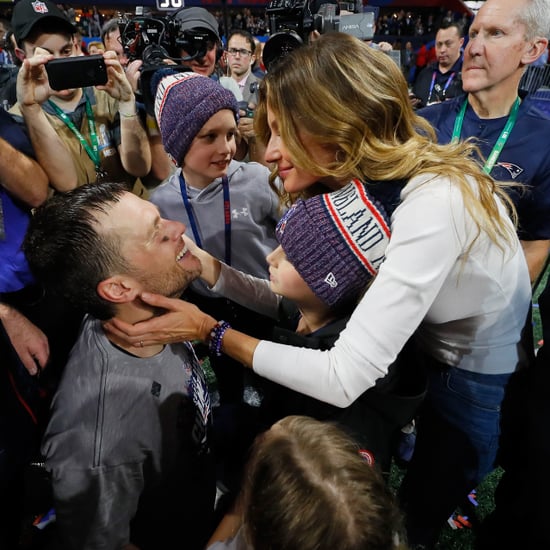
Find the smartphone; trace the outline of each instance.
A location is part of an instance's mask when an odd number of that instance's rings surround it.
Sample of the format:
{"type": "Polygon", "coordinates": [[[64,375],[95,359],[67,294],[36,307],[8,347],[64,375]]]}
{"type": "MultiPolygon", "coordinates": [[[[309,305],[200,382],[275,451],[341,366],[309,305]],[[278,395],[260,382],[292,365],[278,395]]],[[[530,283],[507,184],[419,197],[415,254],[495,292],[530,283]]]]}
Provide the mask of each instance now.
{"type": "Polygon", "coordinates": [[[246,101],[240,101],[239,100],[238,105],[239,110],[241,110],[245,112],[245,117],[249,118],[253,118],[254,116],[254,110],[250,108],[249,109],[248,102],[246,101]]]}
{"type": "Polygon", "coordinates": [[[107,72],[107,68],[102,54],[68,57],[53,59],[45,64],[50,86],[54,90],[64,90],[106,84],[108,79],[107,72]]]}

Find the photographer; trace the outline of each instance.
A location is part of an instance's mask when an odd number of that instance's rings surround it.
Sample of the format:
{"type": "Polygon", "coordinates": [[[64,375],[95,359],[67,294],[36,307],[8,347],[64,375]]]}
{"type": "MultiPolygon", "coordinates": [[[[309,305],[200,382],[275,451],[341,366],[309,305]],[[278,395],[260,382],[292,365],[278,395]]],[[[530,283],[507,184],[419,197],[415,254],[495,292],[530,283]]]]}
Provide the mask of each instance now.
{"type": "Polygon", "coordinates": [[[114,52],[105,52],[104,57],[108,79],[106,85],[83,88],[70,88],[56,92],[50,87],[45,65],[54,58],[76,57],[73,38],[75,28],[55,5],[46,0],[38,5],[30,0],[20,0],[13,9],[12,25],[17,44],[16,52],[21,61],[29,59],[32,63],[24,63],[18,77],[17,90],[18,103],[10,111],[26,123],[38,159],[42,162],[45,145],[56,133],[71,153],[77,173],[73,187],[107,178],[113,181],[122,181],[139,196],[147,192],[137,178],[147,175],[151,167],[151,153],[146,134],[137,113],[134,92],[114,52]]]}
{"type": "Polygon", "coordinates": [[[243,99],[242,94],[237,84],[230,78],[220,74],[218,63],[223,53],[223,47],[218,28],[218,23],[215,17],[205,9],[200,7],[186,7],[175,13],[173,17],[179,32],[177,42],[179,56],[182,60],[181,64],[195,72],[219,81],[222,86],[232,92],[238,101],[243,99]]]}

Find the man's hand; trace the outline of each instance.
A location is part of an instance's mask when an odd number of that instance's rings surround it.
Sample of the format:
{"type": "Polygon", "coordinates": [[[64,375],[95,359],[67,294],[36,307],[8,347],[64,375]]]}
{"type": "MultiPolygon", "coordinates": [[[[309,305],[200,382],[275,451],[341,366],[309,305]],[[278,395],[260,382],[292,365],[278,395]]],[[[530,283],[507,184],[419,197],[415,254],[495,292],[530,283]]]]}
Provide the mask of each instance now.
{"type": "Polygon", "coordinates": [[[115,52],[111,51],[106,51],[103,55],[107,67],[108,79],[107,84],[95,86],[97,89],[106,91],[110,96],[122,103],[135,101],[132,85],[128,79],[122,66],[118,60],[115,52]]]}
{"type": "Polygon", "coordinates": [[[125,70],[127,79],[130,83],[134,93],[138,90],[138,82],[141,75],[141,69],[143,64],[143,60],[137,59],[128,64],[125,70]]]}
{"type": "Polygon", "coordinates": [[[255,134],[253,124],[255,120],[251,117],[243,116],[246,114],[244,110],[240,110],[241,115],[239,119],[238,126],[238,130],[240,135],[248,142],[251,138],[255,138],[255,134]]]}
{"type": "Polygon", "coordinates": [[[393,50],[393,48],[391,44],[388,42],[382,41],[378,43],[377,44],[379,48],[382,52],[387,53],[393,50]]]}
{"type": "Polygon", "coordinates": [[[37,47],[33,56],[24,60],[18,74],[16,88],[17,100],[22,108],[34,105],[40,105],[49,99],[52,94],[45,66],[46,63],[54,58],[47,50],[37,47]]]}
{"type": "Polygon", "coordinates": [[[18,356],[30,375],[35,375],[39,372],[35,361],[39,364],[42,369],[46,367],[50,353],[48,339],[44,333],[24,316],[12,307],[5,304],[0,304],[0,319],[9,338],[18,356]]]}

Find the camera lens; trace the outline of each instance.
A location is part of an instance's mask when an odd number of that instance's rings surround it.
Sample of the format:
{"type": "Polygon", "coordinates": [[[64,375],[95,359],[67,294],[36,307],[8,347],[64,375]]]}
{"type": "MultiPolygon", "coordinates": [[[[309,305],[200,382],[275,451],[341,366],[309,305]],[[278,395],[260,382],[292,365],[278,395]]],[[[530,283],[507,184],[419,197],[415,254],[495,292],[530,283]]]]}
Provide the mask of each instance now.
{"type": "Polygon", "coordinates": [[[274,34],[268,39],[263,48],[262,58],[267,71],[277,62],[285,57],[294,50],[302,45],[303,45],[303,40],[298,34],[293,31],[283,31],[274,34]]]}

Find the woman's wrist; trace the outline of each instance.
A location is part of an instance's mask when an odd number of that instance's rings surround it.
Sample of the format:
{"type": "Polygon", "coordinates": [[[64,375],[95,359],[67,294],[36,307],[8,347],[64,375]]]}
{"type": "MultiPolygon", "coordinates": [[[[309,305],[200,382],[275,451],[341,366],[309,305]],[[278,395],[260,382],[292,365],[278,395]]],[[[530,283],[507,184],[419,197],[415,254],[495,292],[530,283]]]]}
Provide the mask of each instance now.
{"type": "Polygon", "coordinates": [[[224,335],[229,328],[231,328],[230,324],[223,320],[217,322],[212,328],[210,333],[209,344],[209,350],[211,354],[218,357],[221,356],[222,343],[224,335]]]}
{"type": "Polygon", "coordinates": [[[212,317],[206,314],[205,314],[199,326],[197,333],[197,338],[202,342],[209,344],[213,328],[217,325],[218,321],[212,317]]]}

